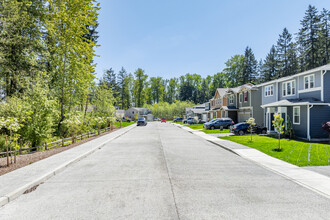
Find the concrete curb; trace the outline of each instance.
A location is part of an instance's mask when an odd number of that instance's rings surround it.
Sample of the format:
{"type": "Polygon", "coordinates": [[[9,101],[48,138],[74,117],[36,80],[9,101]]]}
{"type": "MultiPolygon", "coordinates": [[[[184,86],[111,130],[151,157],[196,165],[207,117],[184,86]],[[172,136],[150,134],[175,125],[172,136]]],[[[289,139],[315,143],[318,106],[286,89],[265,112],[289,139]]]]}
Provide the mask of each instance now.
{"type": "Polygon", "coordinates": [[[126,126],[126,131],[125,131],[110,139],[105,141],[97,146],[77,157],[61,165],[47,173],[24,185],[11,192],[10,192],[5,195],[0,197],[0,207],[1,207],[7,204],[17,198],[21,195],[26,191],[41,184],[49,179],[54,176],[58,174],[75,163],[85,158],[96,151],[102,148],[108,143],[116,139],[125,134],[137,126],[134,124],[127,127],[126,126]]]}
{"type": "MultiPolygon", "coordinates": [[[[194,130],[184,126],[172,123],[178,127],[183,129],[202,138],[210,142],[243,158],[253,162],[264,168],[296,183],[329,199],[330,199],[330,178],[324,175],[313,171],[307,170],[297,166],[270,156],[262,152],[252,148],[242,145],[242,148],[231,148],[220,143],[219,141],[212,140],[213,138],[206,136],[211,136],[202,132],[194,130]],[[203,135],[199,135],[199,133],[203,133],[203,135]]],[[[238,146],[236,142],[226,141],[234,144],[238,146]]]]}

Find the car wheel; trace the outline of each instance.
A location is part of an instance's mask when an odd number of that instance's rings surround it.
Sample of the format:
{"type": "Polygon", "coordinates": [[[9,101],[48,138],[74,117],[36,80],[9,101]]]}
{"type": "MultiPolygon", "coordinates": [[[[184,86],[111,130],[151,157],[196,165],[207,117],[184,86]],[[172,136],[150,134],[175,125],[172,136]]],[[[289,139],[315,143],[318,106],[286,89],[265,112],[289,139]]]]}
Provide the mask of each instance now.
{"type": "Polygon", "coordinates": [[[246,133],[242,130],[241,130],[237,133],[240,135],[244,135],[246,133]]]}
{"type": "Polygon", "coordinates": [[[216,128],[213,126],[211,126],[210,129],[213,130],[216,128]]]}

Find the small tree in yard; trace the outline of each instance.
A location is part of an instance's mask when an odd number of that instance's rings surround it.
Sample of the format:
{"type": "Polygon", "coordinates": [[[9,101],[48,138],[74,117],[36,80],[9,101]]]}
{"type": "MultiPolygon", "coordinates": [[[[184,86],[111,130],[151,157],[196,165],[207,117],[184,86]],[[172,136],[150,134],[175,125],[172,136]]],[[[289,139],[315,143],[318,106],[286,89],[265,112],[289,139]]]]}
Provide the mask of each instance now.
{"type": "Polygon", "coordinates": [[[250,132],[251,138],[250,142],[252,142],[252,134],[254,130],[254,126],[256,125],[255,120],[255,119],[251,117],[251,118],[248,119],[247,122],[249,125],[248,131],[250,132]]]}
{"type": "Polygon", "coordinates": [[[322,128],[324,130],[328,132],[329,136],[329,144],[330,142],[330,121],[323,123],[322,128]]]}
{"type": "Polygon", "coordinates": [[[281,116],[280,114],[274,114],[274,120],[272,121],[273,125],[278,133],[279,143],[279,147],[278,145],[277,151],[280,151],[281,149],[280,141],[281,137],[281,134],[285,133],[284,132],[284,128],[285,126],[281,124],[283,124],[283,120],[284,120],[281,116]]]}

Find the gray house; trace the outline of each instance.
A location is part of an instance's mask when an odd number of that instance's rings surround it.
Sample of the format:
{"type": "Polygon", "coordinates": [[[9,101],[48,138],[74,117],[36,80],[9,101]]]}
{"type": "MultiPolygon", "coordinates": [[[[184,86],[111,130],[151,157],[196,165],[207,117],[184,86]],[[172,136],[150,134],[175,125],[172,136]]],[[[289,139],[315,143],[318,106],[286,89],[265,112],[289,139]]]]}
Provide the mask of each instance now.
{"type": "Polygon", "coordinates": [[[189,117],[197,117],[199,119],[203,120],[207,120],[207,113],[206,109],[208,105],[208,103],[203,103],[205,104],[198,105],[190,108],[186,108],[186,115],[187,119],[189,117]]]}
{"type": "Polygon", "coordinates": [[[261,106],[261,89],[257,86],[254,85],[250,83],[243,85],[239,87],[237,94],[236,101],[237,99],[237,106],[238,110],[237,114],[238,122],[243,122],[247,120],[251,117],[253,117],[254,118],[256,123],[261,126],[264,126],[264,121],[263,114],[264,110],[261,106]]]}
{"type": "Polygon", "coordinates": [[[330,121],[330,64],[287,77],[281,78],[261,84],[257,85],[261,90],[262,94],[261,99],[261,106],[264,110],[263,114],[265,125],[270,132],[275,130],[272,125],[272,121],[274,118],[274,114],[280,114],[284,120],[284,124],[287,129],[288,124],[287,120],[289,116],[295,135],[300,138],[310,140],[322,140],[328,138],[328,134],[322,130],[322,123],[326,121],[330,121]]]}
{"type": "Polygon", "coordinates": [[[147,119],[149,114],[151,114],[151,110],[150,110],[146,108],[130,107],[132,108],[127,109],[125,112],[125,117],[127,117],[132,119],[136,119],[135,115],[136,117],[137,115],[137,118],[141,117],[145,117],[147,119]]]}

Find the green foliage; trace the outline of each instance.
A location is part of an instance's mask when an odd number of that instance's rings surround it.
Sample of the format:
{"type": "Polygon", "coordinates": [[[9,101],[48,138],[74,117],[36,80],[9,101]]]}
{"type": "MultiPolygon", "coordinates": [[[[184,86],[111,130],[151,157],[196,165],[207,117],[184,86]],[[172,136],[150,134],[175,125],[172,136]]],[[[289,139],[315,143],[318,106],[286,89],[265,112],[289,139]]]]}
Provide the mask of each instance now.
{"type": "Polygon", "coordinates": [[[254,131],[254,126],[256,125],[255,120],[255,119],[251,117],[251,119],[250,117],[247,121],[248,125],[249,123],[248,132],[250,132],[250,134],[251,140],[250,140],[252,143],[252,135],[254,131]]]}
{"type": "Polygon", "coordinates": [[[281,150],[281,141],[280,143],[281,138],[281,134],[285,133],[284,132],[284,129],[285,125],[283,124],[283,120],[284,120],[281,116],[280,114],[274,114],[274,120],[272,121],[273,125],[276,130],[278,134],[278,137],[279,141],[278,148],[276,149],[281,150]]]}
{"type": "Polygon", "coordinates": [[[193,102],[183,101],[176,101],[176,102],[169,104],[171,103],[164,102],[158,103],[151,105],[145,105],[145,107],[151,110],[153,115],[156,117],[161,118],[173,119],[175,117],[183,117],[186,108],[191,107],[195,105],[193,102]]]}
{"type": "Polygon", "coordinates": [[[330,160],[329,156],[327,152],[330,152],[330,145],[328,144],[313,143],[293,140],[283,139],[281,142],[282,148],[281,152],[277,150],[278,144],[278,139],[265,136],[254,135],[254,141],[250,143],[250,138],[247,136],[237,136],[219,137],[222,139],[228,140],[254,148],[258,150],[271,156],[290,163],[299,166],[321,166],[330,165],[330,160]]]}

